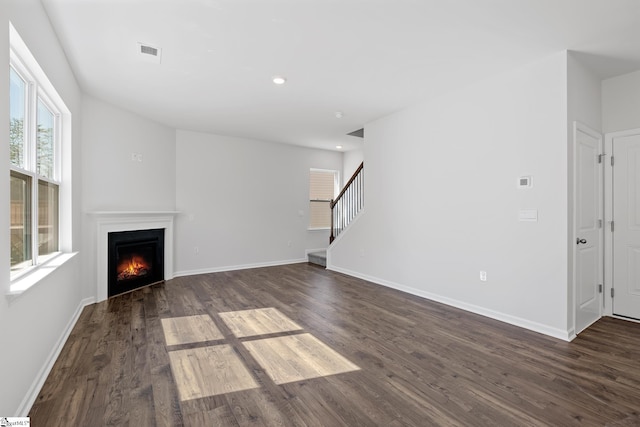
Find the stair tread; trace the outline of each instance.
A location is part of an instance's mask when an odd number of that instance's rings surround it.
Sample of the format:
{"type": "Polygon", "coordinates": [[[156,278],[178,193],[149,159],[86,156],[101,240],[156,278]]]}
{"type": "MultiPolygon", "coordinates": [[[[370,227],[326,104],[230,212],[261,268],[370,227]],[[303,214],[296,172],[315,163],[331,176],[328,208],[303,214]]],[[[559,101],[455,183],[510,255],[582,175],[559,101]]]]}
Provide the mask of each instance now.
{"type": "Polygon", "coordinates": [[[312,252],[308,253],[308,262],[319,265],[325,267],[326,267],[326,251],[315,251],[317,252],[312,252]]]}
{"type": "Polygon", "coordinates": [[[309,256],[313,256],[322,258],[326,259],[326,251],[320,251],[316,252],[312,252],[308,253],[309,256]]]}

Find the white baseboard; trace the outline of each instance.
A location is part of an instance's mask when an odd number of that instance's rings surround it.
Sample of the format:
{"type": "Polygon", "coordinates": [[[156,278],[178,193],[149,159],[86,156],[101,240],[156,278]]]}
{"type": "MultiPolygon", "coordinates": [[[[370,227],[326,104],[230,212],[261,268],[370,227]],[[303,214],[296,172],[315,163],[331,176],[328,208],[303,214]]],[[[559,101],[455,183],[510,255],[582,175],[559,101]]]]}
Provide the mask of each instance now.
{"type": "Polygon", "coordinates": [[[16,413],[20,417],[27,417],[30,410],[36,400],[39,393],[73,329],[85,306],[92,304],[96,301],[95,296],[81,300],[75,312],[69,321],[55,345],[52,349],[45,363],[38,373],[34,381],[20,404],[16,413]]]}
{"type": "Polygon", "coordinates": [[[239,265],[216,267],[194,270],[187,270],[174,272],[174,277],[179,277],[195,275],[230,271],[256,268],[277,266],[291,264],[304,263],[308,262],[306,258],[301,258],[299,259],[285,260],[260,263],[256,263],[239,265]]]}
{"type": "Polygon", "coordinates": [[[418,289],[352,271],[331,265],[327,265],[327,269],[365,280],[377,284],[398,290],[460,309],[487,317],[496,320],[566,341],[570,341],[575,338],[575,334],[573,330],[564,330],[552,327],[525,319],[485,308],[418,289]]]}

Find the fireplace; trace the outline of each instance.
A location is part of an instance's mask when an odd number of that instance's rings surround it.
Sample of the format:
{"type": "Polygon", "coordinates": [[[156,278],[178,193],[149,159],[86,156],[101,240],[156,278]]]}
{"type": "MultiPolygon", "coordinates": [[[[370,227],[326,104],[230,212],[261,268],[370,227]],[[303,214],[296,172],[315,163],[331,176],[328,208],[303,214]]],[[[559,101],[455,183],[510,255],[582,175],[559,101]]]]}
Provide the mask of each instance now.
{"type": "Polygon", "coordinates": [[[164,280],[164,258],[165,250],[164,245],[165,229],[149,229],[147,230],[108,232],[108,297],[125,293],[164,280]]]}
{"type": "Polygon", "coordinates": [[[174,230],[174,218],[180,213],[176,211],[92,211],[87,214],[95,221],[96,231],[96,302],[104,301],[108,298],[109,280],[109,234],[128,231],[164,229],[164,252],[163,257],[164,271],[162,280],[169,280],[174,277],[173,262],[174,230]]]}

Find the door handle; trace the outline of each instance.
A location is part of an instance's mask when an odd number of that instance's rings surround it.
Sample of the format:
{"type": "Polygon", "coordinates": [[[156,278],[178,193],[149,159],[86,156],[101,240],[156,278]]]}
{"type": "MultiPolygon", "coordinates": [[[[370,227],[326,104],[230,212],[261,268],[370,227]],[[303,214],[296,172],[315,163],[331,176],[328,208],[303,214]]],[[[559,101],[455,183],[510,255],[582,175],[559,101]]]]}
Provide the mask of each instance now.
{"type": "Polygon", "coordinates": [[[577,238],[577,244],[586,244],[587,242],[587,240],[583,238],[581,239],[582,238],[577,238]]]}

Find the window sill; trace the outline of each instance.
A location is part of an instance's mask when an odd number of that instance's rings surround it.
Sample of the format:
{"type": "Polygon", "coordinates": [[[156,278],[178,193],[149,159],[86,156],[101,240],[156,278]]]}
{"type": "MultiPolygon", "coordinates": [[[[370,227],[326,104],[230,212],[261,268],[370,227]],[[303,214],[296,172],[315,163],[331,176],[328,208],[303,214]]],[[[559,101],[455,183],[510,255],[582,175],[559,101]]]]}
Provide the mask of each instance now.
{"type": "Polygon", "coordinates": [[[11,281],[9,292],[5,295],[9,302],[11,303],[56,270],[63,265],[77,254],[77,252],[72,253],[62,253],[51,259],[45,263],[36,267],[31,271],[11,281]]]}
{"type": "Polygon", "coordinates": [[[311,231],[330,231],[330,227],[326,227],[312,228],[310,227],[306,230],[311,231]]]}

